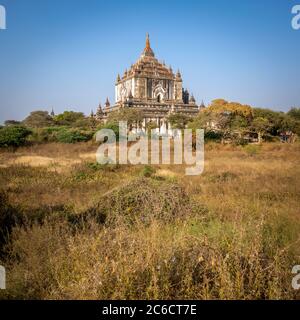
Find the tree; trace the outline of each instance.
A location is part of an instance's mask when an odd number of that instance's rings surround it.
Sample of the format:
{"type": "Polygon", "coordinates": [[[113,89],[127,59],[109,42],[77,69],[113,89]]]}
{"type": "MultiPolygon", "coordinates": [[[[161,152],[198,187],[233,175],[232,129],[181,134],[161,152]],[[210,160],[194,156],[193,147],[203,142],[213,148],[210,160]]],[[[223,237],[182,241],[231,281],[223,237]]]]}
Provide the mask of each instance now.
{"type": "Polygon", "coordinates": [[[23,119],[23,124],[28,127],[45,127],[53,125],[53,120],[52,118],[47,111],[34,111],[30,113],[30,114],[24,121],[23,119]]]}
{"type": "Polygon", "coordinates": [[[75,125],[75,123],[85,119],[85,117],[83,113],[81,112],[68,111],[64,111],[63,113],[57,115],[53,118],[56,124],[59,125],[64,125],[71,126],[75,125]]]}
{"type": "Polygon", "coordinates": [[[142,123],[143,119],[143,115],[142,111],[134,109],[127,108],[123,108],[123,109],[109,113],[108,117],[107,122],[112,123],[118,123],[121,121],[127,121],[127,124],[129,127],[139,125],[142,123]]]}
{"type": "Polygon", "coordinates": [[[239,115],[246,118],[250,120],[251,119],[253,118],[253,109],[248,105],[243,105],[239,103],[235,102],[227,102],[226,100],[222,99],[217,99],[212,101],[211,105],[206,108],[206,111],[215,113],[219,113],[224,114],[224,113],[234,115],[239,115]]]}
{"type": "Polygon", "coordinates": [[[281,112],[275,111],[268,109],[255,108],[253,109],[254,115],[254,119],[257,118],[262,118],[267,119],[269,123],[267,131],[270,135],[276,136],[281,129],[281,125],[282,119],[285,115],[285,113],[281,112]]]}
{"type": "Polygon", "coordinates": [[[300,121],[300,108],[291,108],[287,113],[287,115],[296,120],[300,121]]]}
{"type": "Polygon", "coordinates": [[[284,131],[294,131],[296,123],[295,119],[294,119],[286,114],[282,113],[284,114],[280,114],[280,116],[278,117],[276,122],[277,132],[280,133],[284,131]]]}
{"type": "Polygon", "coordinates": [[[189,117],[183,114],[178,113],[174,113],[174,114],[169,115],[168,120],[170,123],[173,129],[178,129],[182,130],[186,128],[187,124],[192,120],[189,117]]]}
{"type": "Polygon", "coordinates": [[[258,134],[258,142],[261,143],[262,143],[262,138],[263,134],[265,134],[268,130],[270,126],[270,123],[268,119],[261,117],[256,117],[252,122],[251,126],[254,131],[258,134]]]}
{"type": "Polygon", "coordinates": [[[20,126],[21,124],[21,122],[20,121],[12,120],[6,120],[4,123],[5,126],[20,126]]]}
{"type": "Polygon", "coordinates": [[[0,147],[10,147],[10,146],[14,147],[18,147],[24,144],[25,144],[27,136],[31,134],[30,130],[24,127],[20,126],[9,126],[1,128],[0,129],[0,147]]]}
{"type": "Polygon", "coordinates": [[[194,130],[199,129],[205,129],[203,130],[208,131],[211,129],[212,125],[212,123],[215,119],[215,118],[212,113],[208,112],[200,112],[196,117],[192,119],[192,120],[188,125],[189,128],[194,130]]]}
{"type": "Polygon", "coordinates": [[[88,117],[84,117],[86,118],[76,120],[71,126],[75,128],[87,129],[91,129],[93,130],[95,129],[97,124],[97,120],[94,118],[88,117]]]}

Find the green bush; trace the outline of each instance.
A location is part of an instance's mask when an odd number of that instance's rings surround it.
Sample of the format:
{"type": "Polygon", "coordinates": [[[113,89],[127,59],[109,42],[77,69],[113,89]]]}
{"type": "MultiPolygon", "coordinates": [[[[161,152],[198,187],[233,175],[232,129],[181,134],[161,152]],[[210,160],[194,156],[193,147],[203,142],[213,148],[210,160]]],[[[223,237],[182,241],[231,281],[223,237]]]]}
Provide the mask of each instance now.
{"type": "Polygon", "coordinates": [[[150,177],[156,172],[155,168],[149,165],[145,165],[142,170],[141,172],[141,176],[146,177],[150,177]]]}
{"type": "Polygon", "coordinates": [[[92,134],[91,133],[77,130],[69,129],[65,129],[57,132],[57,136],[56,137],[58,142],[65,143],[69,143],[84,142],[89,140],[92,138],[92,134]]]}
{"type": "Polygon", "coordinates": [[[73,143],[84,141],[87,141],[91,139],[93,135],[93,132],[65,127],[49,127],[45,128],[39,129],[34,129],[30,139],[33,142],[41,143],[50,142],[73,143]]]}
{"type": "Polygon", "coordinates": [[[45,128],[36,128],[32,130],[32,133],[30,137],[30,141],[37,143],[56,142],[57,142],[57,133],[62,130],[65,130],[65,128],[57,127],[49,127],[45,128]]]}
{"type": "Polygon", "coordinates": [[[18,147],[24,145],[26,141],[26,139],[30,134],[32,132],[28,129],[24,127],[18,126],[7,126],[9,127],[4,127],[0,128],[0,147],[11,147],[9,146],[18,147]]]}

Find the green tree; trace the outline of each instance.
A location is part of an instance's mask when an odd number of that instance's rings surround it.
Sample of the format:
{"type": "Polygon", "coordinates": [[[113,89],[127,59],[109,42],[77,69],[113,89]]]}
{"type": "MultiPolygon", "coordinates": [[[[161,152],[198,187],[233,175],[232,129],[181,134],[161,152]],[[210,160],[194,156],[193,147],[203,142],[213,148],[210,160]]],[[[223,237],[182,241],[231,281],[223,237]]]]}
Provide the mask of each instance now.
{"type": "Polygon", "coordinates": [[[294,131],[296,123],[295,119],[294,119],[286,114],[283,113],[278,117],[276,122],[276,126],[278,133],[285,131],[294,131]]]}
{"type": "Polygon", "coordinates": [[[143,120],[143,115],[142,111],[135,109],[125,108],[121,109],[122,110],[111,112],[109,113],[107,121],[110,123],[118,123],[121,121],[127,121],[127,125],[130,127],[131,126],[140,126],[143,120]]]}
{"type": "Polygon", "coordinates": [[[57,115],[53,118],[55,122],[57,125],[61,125],[74,126],[76,123],[77,122],[84,120],[85,118],[84,114],[81,112],[68,111],[64,111],[63,113],[57,115]]]}
{"type": "Polygon", "coordinates": [[[278,135],[278,134],[281,130],[282,125],[282,121],[285,116],[285,113],[283,112],[274,111],[269,109],[254,108],[253,113],[254,111],[254,119],[258,118],[262,118],[267,119],[269,123],[268,126],[267,133],[268,133],[274,136],[278,135]]]}
{"type": "Polygon", "coordinates": [[[183,114],[178,113],[174,113],[174,114],[169,115],[168,120],[170,123],[173,129],[178,129],[182,130],[186,128],[187,124],[191,121],[190,117],[187,116],[183,114]]]}
{"type": "Polygon", "coordinates": [[[287,115],[294,119],[298,121],[300,121],[300,108],[291,108],[287,113],[287,115]]]}
{"type": "Polygon", "coordinates": [[[252,122],[251,126],[254,131],[258,134],[258,142],[261,143],[262,143],[262,137],[268,130],[270,126],[270,123],[268,119],[261,117],[256,117],[252,122]]]}
{"type": "Polygon", "coordinates": [[[192,120],[188,125],[189,128],[194,130],[199,129],[203,129],[206,131],[210,131],[212,124],[215,120],[215,116],[212,113],[208,112],[200,112],[197,116],[192,119],[192,120]]]}
{"type": "Polygon", "coordinates": [[[28,127],[33,127],[31,128],[40,127],[45,127],[53,125],[53,120],[52,118],[47,111],[34,111],[30,113],[30,114],[24,121],[23,119],[23,124],[28,127]]]}

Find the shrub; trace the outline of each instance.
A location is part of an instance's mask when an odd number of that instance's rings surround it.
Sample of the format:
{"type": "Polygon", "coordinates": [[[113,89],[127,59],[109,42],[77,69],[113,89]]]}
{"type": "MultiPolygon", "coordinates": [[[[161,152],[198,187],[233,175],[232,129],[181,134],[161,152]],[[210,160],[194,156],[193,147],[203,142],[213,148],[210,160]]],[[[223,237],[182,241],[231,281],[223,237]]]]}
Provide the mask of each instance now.
{"type": "Polygon", "coordinates": [[[6,127],[0,128],[0,147],[10,147],[10,146],[14,147],[18,147],[24,145],[26,141],[26,139],[30,134],[32,132],[28,129],[24,127],[18,126],[10,126],[6,127]]]}
{"type": "Polygon", "coordinates": [[[183,189],[179,184],[171,182],[152,179],[140,178],[130,182],[126,185],[113,190],[102,197],[96,206],[90,209],[87,213],[83,213],[84,217],[92,216],[98,220],[103,221],[108,225],[117,225],[120,223],[131,224],[135,222],[149,223],[156,218],[162,219],[164,221],[170,221],[191,214],[194,209],[193,204],[183,189]]]}
{"type": "Polygon", "coordinates": [[[93,134],[88,132],[81,131],[72,129],[62,129],[64,130],[59,130],[56,137],[58,142],[65,143],[70,143],[83,142],[87,141],[91,139],[93,134]]]}
{"type": "Polygon", "coordinates": [[[145,165],[142,170],[141,175],[145,177],[150,177],[156,172],[155,168],[152,167],[148,165],[145,165]]]}
{"type": "Polygon", "coordinates": [[[57,133],[63,128],[57,127],[48,127],[46,128],[36,128],[32,130],[32,133],[30,137],[29,136],[30,141],[37,143],[56,142],[57,142],[57,137],[56,139],[57,133]]]}
{"type": "Polygon", "coordinates": [[[65,127],[49,127],[45,128],[39,128],[33,129],[32,136],[31,134],[30,141],[40,143],[50,142],[73,143],[80,142],[84,142],[89,140],[93,137],[93,132],[89,131],[76,129],[65,127]]]}

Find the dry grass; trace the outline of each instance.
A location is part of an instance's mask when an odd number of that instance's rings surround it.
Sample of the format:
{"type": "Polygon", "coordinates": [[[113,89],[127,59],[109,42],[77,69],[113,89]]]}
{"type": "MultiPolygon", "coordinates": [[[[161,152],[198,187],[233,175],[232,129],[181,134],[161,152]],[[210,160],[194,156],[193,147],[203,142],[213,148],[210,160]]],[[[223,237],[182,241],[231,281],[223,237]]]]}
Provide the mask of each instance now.
{"type": "Polygon", "coordinates": [[[92,164],[92,156],[97,146],[90,144],[66,145],[52,144],[20,149],[15,153],[0,153],[0,185],[8,196],[9,204],[1,204],[2,221],[11,221],[5,215],[17,215],[21,217],[13,229],[1,255],[1,264],[6,266],[8,279],[7,290],[0,293],[4,298],[39,299],[252,299],[299,299],[299,293],[291,288],[291,266],[300,263],[299,223],[300,177],[300,145],[268,144],[251,149],[226,145],[210,144],[206,146],[205,172],[201,176],[186,177],[182,166],[157,166],[152,172],[142,166],[101,166],[92,164]],[[17,164],[21,157],[44,157],[53,159],[54,163],[32,164],[17,164]]]}

